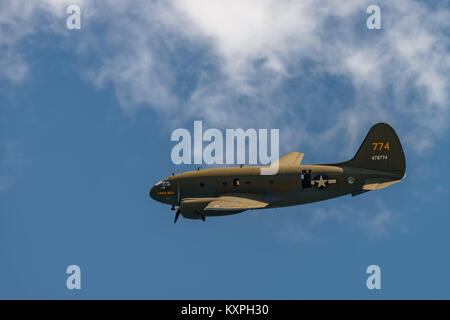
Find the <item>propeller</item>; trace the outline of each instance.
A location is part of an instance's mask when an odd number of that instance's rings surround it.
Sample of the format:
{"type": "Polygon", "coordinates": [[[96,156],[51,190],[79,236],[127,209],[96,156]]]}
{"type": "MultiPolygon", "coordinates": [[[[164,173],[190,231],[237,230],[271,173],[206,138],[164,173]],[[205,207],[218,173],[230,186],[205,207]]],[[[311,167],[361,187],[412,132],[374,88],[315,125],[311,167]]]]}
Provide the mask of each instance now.
{"type": "Polygon", "coordinates": [[[181,212],[180,207],[181,201],[180,192],[179,183],[177,183],[177,195],[178,199],[177,199],[178,204],[178,208],[175,215],[174,223],[176,223],[178,219],[181,212]]]}
{"type": "Polygon", "coordinates": [[[179,208],[176,212],[175,219],[174,218],[174,223],[176,223],[180,214],[180,213],[181,212],[179,208]]]}

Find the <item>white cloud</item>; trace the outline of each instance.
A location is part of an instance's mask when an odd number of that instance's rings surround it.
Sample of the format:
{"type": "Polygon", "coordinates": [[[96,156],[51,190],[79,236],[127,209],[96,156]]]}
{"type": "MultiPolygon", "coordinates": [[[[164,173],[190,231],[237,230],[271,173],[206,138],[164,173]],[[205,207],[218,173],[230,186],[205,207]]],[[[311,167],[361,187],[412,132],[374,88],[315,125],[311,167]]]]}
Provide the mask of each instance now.
{"type": "MultiPolygon", "coordinates": [[[[76,45],[82,55],[94,55],[101,63],[81,71],[99,88],[113,86],[125,111],[132,112],[149,107],[173,120],[183,121],[201,118],[211,126],[281,127],[281,139],[289,143],[289,151],[301,145],[314,149],[331,143],[339,133],[348,141],[344,154],[352,153],[370,124],[380,120],[391,122],[405,138],[406,147],[419,153],[433,147],[435,142],[448,128],[448,99],[450,63],[448,30],[450,15],[449,8],[430,8],[426,4],[411,0],[385,2],[381,6],[383,30],[371,31],[365,29],[366,9],[371,1],[298,1],[276,0],[221,1],[217,0],[135,1],[104,0],[93,2],[79,1],[84,19],[82,43],[76,45]],[[350,96],[340,91],[332,91],[334,85],[343,85],[350,96]]],[[[33,1],[18,0],[8,3],[0,15],[0,23],[10,31],[8,39],[2,34],[0,46],[7,49],[0,59],[4,77],[17,82],[23,81],[29,73],[26,54],[18,49],[18,44],[25,38],[38,32],[61,32],[70,43],[70,33],[64,32],[64,9],[68,1],[45,0],[33,1]],[[45,11],[57,20],[45,19],[51,27],[42,26],[42,15],[45,11]]]]}
{"type": "Polygon", "coordinates": [[[40,31],[57,32],[61,32],[57,25],[57,18],[65,18],[65,9],[70,4],[86,5],[85,0],[38,0],[34,1],[24,0],[16,0],[12,1],[1,1],[0,7],[0,79],[5,79],[11,81],[16,84],[19,84],[26,80],[29,74],[29,63],[26,58],[26,54],[20,50],[20,45],[28,38],[34,35],[40,31]]]}

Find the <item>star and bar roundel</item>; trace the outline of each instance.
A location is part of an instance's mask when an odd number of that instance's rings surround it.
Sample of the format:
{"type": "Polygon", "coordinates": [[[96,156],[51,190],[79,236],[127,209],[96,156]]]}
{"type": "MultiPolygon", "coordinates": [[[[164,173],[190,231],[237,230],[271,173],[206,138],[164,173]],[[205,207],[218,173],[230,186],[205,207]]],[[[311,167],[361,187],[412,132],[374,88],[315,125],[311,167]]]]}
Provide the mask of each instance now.
{"type": "Polygon", "coordinates": [[[320,175],[316,175],[312,181],[311,179],[311,185],[315,186],[318,189],[324,189],[328,188],[329,184],[333,184],[336,183],[336,179],[328,179],[330,178],[326,175],[324,174],[318,174],[320,175]]]}

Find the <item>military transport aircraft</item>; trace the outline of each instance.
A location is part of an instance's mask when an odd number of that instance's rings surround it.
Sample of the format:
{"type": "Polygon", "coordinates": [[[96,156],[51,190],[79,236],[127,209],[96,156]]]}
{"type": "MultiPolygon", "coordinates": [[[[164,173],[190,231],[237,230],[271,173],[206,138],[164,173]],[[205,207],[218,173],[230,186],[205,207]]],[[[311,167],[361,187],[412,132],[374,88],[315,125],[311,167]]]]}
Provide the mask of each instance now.
{"type": "Polygon", "coordinates": [[[269,166],[232,167],[208,169],[187,172],[170,176],[155,184],[150,191],[150,195],[153,199],[172,206],[172,210],[177,209],[174,222],[176,222],[180,214],[185,218],[206,220],[204,217],[230,215],[253,209],[275,208],[296,205],[325,200],[349,194],[355,196],[371,190],[381,189],[401,181],[405,176],[406,163],[402,147],[399,139],[392,127],[385,123],[378,123],[372,127],[353,159],[343,162],[331,164],[307,165],[301,164],[304,154],[296,152],[289,153],[278,160],[278,173],[274,175],[261,175],[261,169],[269,166]]]}

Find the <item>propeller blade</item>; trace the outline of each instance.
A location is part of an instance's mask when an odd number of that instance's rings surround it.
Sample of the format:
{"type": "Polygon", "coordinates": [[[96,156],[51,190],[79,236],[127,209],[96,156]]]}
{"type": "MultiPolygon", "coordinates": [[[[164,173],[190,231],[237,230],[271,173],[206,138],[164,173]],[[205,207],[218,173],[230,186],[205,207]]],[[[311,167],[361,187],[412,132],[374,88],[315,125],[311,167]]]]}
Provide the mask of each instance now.
{"type": "Polygon", "coordinates": [[[175,216],[174,223],[176,223],[180,214],[181,210],[180,212],[180,209],[178,209],[175,216]]]}

